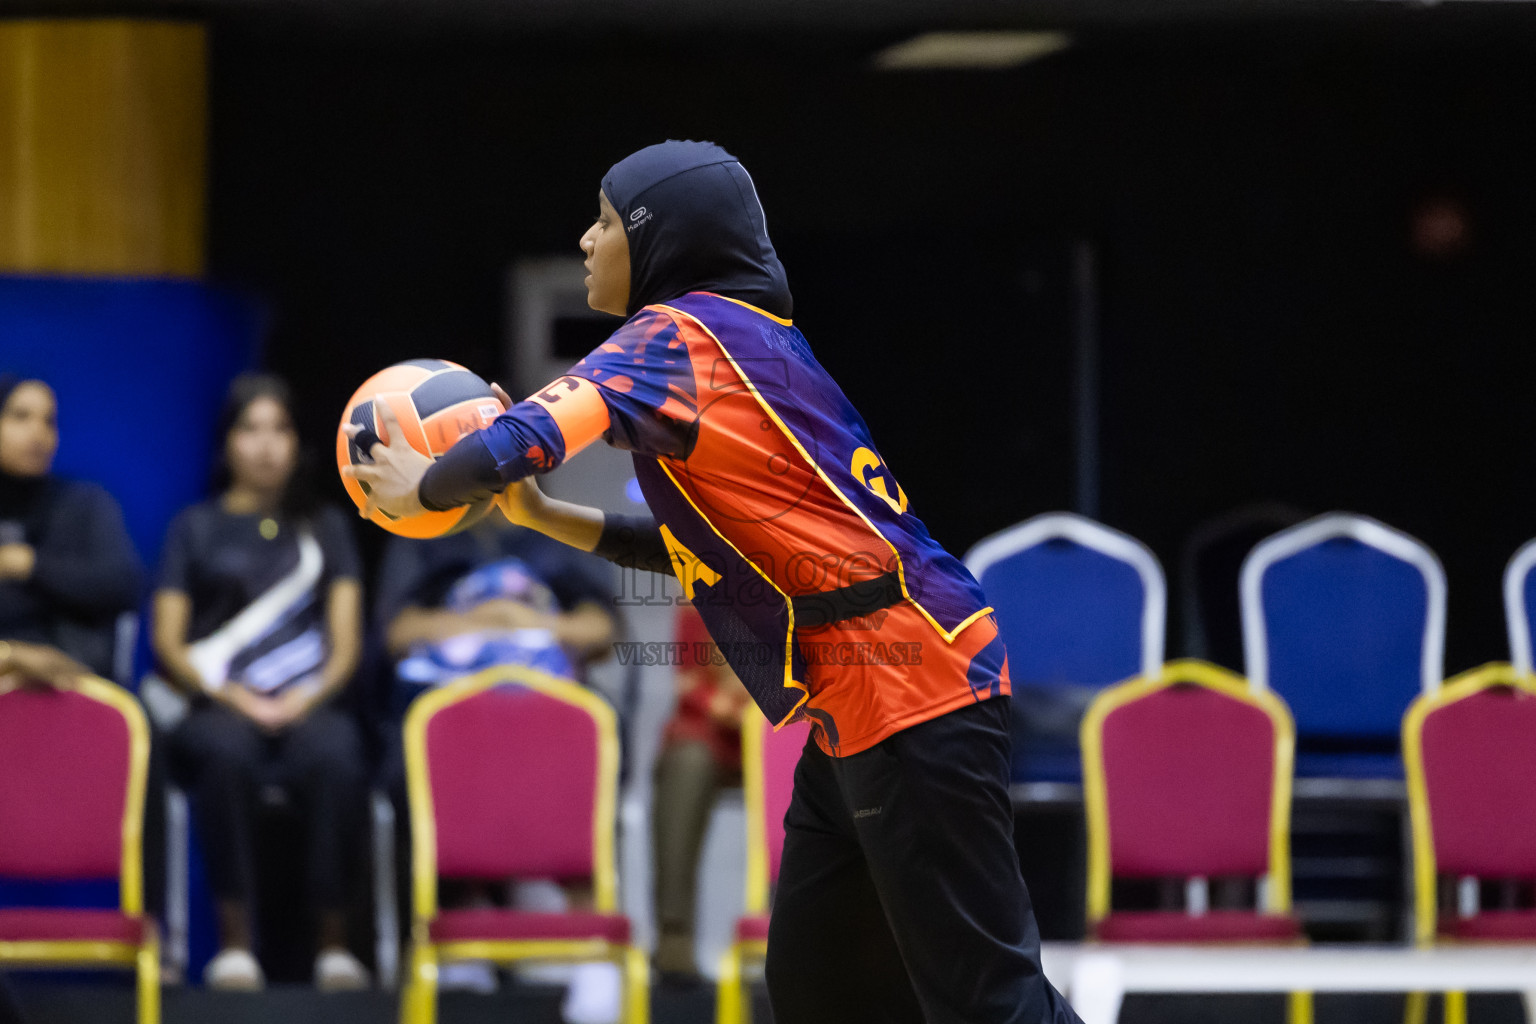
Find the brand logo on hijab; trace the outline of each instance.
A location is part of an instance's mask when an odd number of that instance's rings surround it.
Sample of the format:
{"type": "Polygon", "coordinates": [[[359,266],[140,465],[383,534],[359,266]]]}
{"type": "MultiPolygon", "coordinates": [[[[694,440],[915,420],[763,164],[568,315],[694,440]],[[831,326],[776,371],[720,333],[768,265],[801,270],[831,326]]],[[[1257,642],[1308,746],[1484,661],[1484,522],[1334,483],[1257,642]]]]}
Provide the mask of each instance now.
{"type": "Polygon", "coordinates": [[[640,206],[631,212],[629,216],[629,222],[627,230],[632,231],[639,226],[647,222],[653,218],[653,214],[644,206],[640,206]]]}

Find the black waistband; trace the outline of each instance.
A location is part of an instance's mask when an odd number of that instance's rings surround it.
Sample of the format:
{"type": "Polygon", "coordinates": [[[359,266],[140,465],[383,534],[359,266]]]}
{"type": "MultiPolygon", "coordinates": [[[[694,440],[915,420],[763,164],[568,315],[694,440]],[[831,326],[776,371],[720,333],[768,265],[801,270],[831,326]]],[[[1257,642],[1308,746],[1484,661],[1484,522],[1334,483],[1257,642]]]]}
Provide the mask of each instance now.
{"type": "Polygon", "coordinates": [[[832,591],[814,594],[793,596],[791,600],[794,612],[796,628],[815,628],[857,617],[899,604],[903,599],[900,577],[894,571],[832,591]]]}

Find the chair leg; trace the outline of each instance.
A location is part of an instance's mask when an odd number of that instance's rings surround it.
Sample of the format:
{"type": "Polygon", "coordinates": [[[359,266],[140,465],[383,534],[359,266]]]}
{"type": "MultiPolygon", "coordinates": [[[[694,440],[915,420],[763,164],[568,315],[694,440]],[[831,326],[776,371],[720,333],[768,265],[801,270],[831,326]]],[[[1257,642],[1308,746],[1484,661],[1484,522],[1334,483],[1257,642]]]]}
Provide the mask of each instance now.
{"type": "Polygon", "coordinates": [[[1288,996],[1288,1016],[1289,1024],[1313,1024],[1313,997],[1311,992],[1290,992],[1288,996]]]}
{"type": "Polygon", "coordinates": [[[1412,992],[1407,995],[1405,1001],[1404,1024],[1427,1024],[1428,1008],[1428,994],[1423,992],[1412,992]]]}
{"type": "Polygon", "coordinates": [[[626,948],[624,954],[625,990],[625,1005],[624,1018],[625,1024],[648,1024],[650,1011],[649,980],[650,963],[645,951],[639,947],[631,945],[626,948]]]}
{"type": "Polygon", "coordinates": [[[435,947],[414,942],[411,947],[409,970],[401,994],[401,1024],[435,1024],[436,1015],[437,959],[435,947]]]}
{"type": "Polygon", "coordinates": [[[1444,1024],[1467,1024],[1467,993],[1459,991],[1444,993],[1444,1024]]]}
{"type": "Polygon", "coordinates": [[[744,999],[741,964],[741,950],[739,944],[732,943],[721,957],[718,970],[716,1024],[746,1024],[743,1009],[744,999]]]}
{"type": "Polygon", "coordinates": [[[136,959],[136,994],[138,1024],[159,1024],[161,1017],[160,946],[157,934],[139,948],[136,959]]]}
{"type": "Polygon", "coordinates": [[[398,981],[400,948],[395,866],[395,815],[389,797],[375,790],[370,799],[372,831],[377,983],[384,988],[393,988],[398,981]]]}

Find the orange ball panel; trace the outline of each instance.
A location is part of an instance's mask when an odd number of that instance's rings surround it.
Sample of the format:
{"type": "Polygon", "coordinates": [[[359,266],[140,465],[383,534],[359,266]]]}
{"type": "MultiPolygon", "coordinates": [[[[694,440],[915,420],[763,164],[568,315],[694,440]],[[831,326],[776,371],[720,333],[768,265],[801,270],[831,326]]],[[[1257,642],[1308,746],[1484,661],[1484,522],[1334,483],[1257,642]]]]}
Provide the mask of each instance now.
{"type": "Polygon", "coordinates": [[[393,412],[404,434],[404,439],[414,450],[430,457],[433,453],[408,392],[378,392],[374,398],[374,420],[373,429],[384,443],[391,444],[394,440],[388,433],[379,410],[380,399],[393,412]]]}

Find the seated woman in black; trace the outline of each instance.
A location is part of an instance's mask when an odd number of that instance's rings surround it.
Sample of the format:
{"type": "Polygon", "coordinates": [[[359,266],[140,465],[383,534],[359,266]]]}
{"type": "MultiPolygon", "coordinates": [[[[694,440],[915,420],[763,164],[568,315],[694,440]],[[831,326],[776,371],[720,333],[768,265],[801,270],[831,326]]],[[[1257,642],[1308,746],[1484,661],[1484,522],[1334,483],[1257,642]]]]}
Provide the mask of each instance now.
{"type": "Polygon", "coordinates": [[[99,675],[111,678],[116,618],[137,606],[143,572],[115,500],[98,485],[60,479],[50,472],[59,441],[54,393],[44,382],[0,374],[0,636],[58,648],[99,675]]]}
{"type": "Polygon", "coordinates": [[[298,476],[300,453],[289,389],[275,377],[248,375],[235,380],[220,418],[221,457],[211,499],[182,511],[169,528],[154,606],[153,644],[164,673],[192,697],[191,709],[169,737],[172,770],[192,796],[218,906],[221,950],[204,973],[211,987],[255,989],[265,981],[252,951],[254,820],[258,794],[266,784],[281,785],[306,815],[306,878],[311,902],[319,912],[315,982],[322,989],[357,988],[369,983],[364,967],[345,948],[346,871],[361,838],[360,812],[367,790],[361,734],[351,716],[327,704],[350,680],[357,661],[362,612],[358,554],[346,518],[332,508],[318,507],[298,476]]]}

